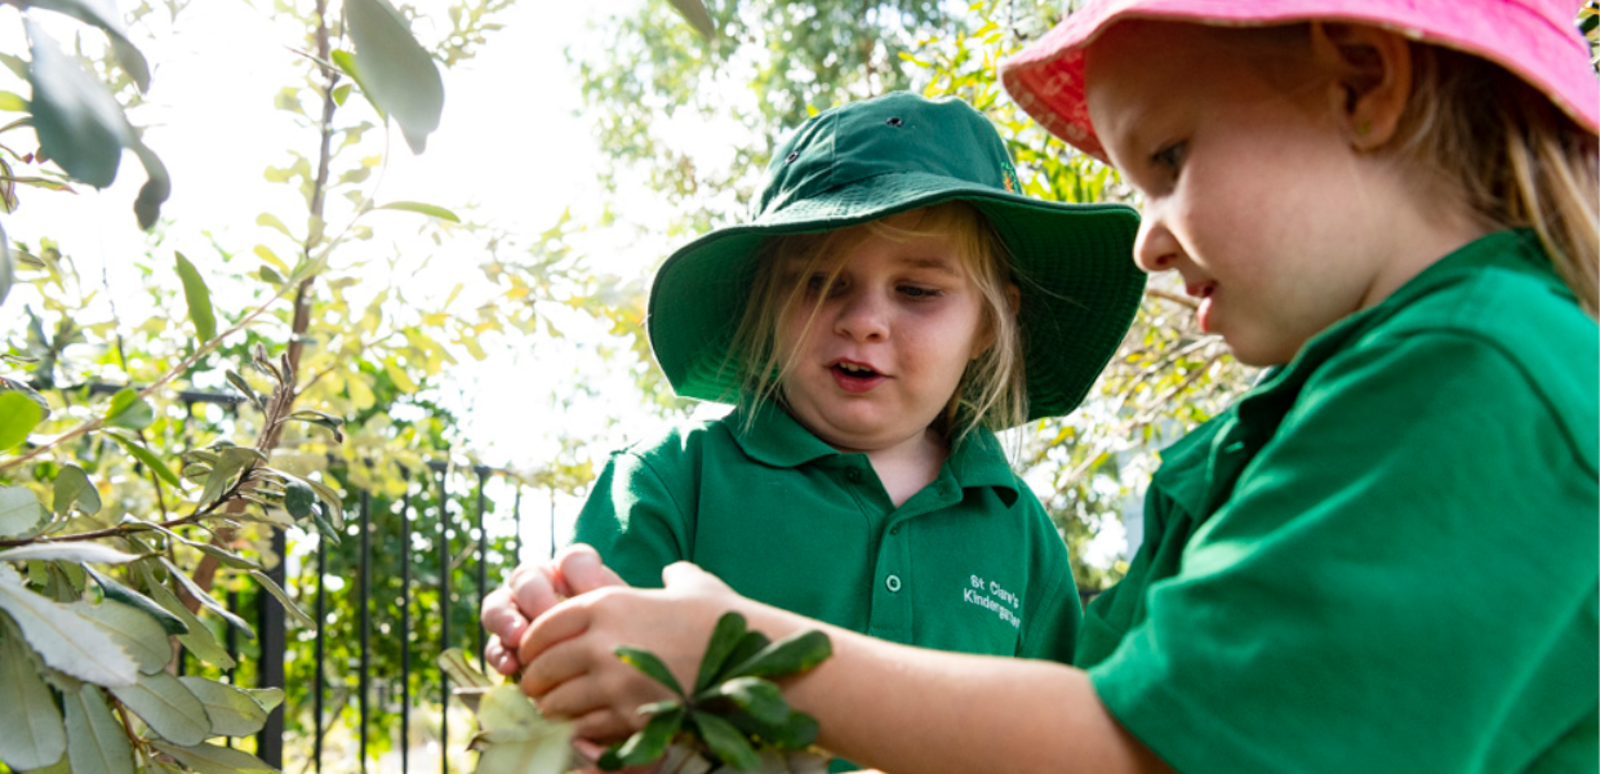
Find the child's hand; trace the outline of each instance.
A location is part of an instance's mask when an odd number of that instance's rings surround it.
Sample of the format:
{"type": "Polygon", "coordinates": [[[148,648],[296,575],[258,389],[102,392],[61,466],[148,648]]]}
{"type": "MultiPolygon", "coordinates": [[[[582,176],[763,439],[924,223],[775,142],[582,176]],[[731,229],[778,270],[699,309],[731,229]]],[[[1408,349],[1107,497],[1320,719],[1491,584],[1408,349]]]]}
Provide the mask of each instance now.
{"type": "Polygon", "coordinates": [[[520,565],[512,572],[505,585],[486,596],[481,611],[481,621],[486,631],[492,635],[485,647],[485,658],[496,671],[510,676],[520,668],[515,646],[531,621],[566,598],[608,586],[626,586],[621,578],[603,564],[591,546],[577,544],[567,548],[547,562],[520,565]]]}
{"type": "Polygon", "coordinates": [[[681,685],[691,686],[717,618],[729,610],[739,610],[747,602],[715,577],[684,561],[663,570],[664,590],[609,588],[568,600],[538,618],[522,637],[518,661],[523,664],[522,691],[535,699],[545,716],[573,719],[577,736],[596,741],[617,740],[630,734],[644,725],[639,706],[671,697],[666,688],[616,657],[614,650],[619,643],[644,647],[660,657],[681,685]]]}

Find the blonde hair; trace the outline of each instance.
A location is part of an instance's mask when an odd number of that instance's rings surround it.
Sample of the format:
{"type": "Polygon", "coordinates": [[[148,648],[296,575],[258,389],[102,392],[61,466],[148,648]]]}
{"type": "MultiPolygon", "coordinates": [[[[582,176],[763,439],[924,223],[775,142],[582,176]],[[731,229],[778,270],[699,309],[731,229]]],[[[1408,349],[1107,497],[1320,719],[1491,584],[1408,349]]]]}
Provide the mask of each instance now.
{"type": "Polygon", "coordinates": [[[1557,108],[1542,92],[1502,67],[1476,56],[1436,46],[1413,42],[1413,96],[1401,116],[1394,152],[1432,175],[1436,193],[1470,209],[1487,226],[1501,228],[1530,227],[1538,236],[1555,269],[1591,317],[1596,315],[1600,283],[1597,271],[1600,249],[1600,141],[1557,108]]]}
{"type": "Polygon", "coordinates": [[[966,202],[949,202],[911,211],[920,215],[912,225],[892,225],[883,220],[826,232],[772,237],[762,245],[750,294],[723,367],[737,368],[740,407],[747,409],[747,429],[761,403],[782,399],[781,383],[796,363],[777,349],[779,324],[807,302],[808,281],[793,281],[797,278],[825,277],[801,340],[812,334],[819,304],[845,267],[840,256],[869,235],[899,241],[930,236],[942,237],[954,244],[963,269],[982,300],[981,327],[992,344],[968,364],[946,408],[933,426],[952,446],[980,425],[997,431],[1026,422],[1027,401],[1022,334],[1012,299],[1012,282],[1007,249],[985,217],[966,202]]]}

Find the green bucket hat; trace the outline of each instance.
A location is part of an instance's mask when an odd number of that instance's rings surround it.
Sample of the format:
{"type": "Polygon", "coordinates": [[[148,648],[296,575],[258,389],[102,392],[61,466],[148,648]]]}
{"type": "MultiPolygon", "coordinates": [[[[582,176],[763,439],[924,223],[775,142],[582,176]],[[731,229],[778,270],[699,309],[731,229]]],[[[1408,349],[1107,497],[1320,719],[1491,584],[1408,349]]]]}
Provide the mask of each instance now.
{"type": "Polygon", "coordinates": [[[1139,219],[1134,209],[1118,204],[1062,204],[1020,196],[1015,171],[1002,141],[987,117],[956,99],[930,100],[905,91],[831,108],[809,119],[775,149],[761,195],[747,223],[714,230],[673,253],[658,270],[649,299],[648,333],[656,359],[679,396],[725,402],[738,396],[738,367],[727,360],[734,332],[749,298],[763,241],[774,236],[834,230],[953,200],[969,202],[987,218],[1007,248],[1020,293],[1019,323],[1022,331],[1030,420],[1069,413],[1079,404],[1116,349],[1132,321],[1142,295],[1144,276],[1131,258],[1139,219]]]}

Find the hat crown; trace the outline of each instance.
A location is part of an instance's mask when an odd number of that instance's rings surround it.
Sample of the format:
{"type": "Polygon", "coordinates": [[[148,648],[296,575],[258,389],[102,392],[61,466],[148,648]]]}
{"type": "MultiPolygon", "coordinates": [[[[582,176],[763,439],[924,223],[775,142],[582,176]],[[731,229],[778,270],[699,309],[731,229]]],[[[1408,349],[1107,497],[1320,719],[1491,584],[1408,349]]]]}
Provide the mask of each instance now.
{"type": "Polygon", "coordinates": [[[1001,139],[988,119],[963,101],[952,99],[931,100],[905,91],[832,108],[807,120],[775,149],[753,216],[757,221],[818,195],[880,175],[918,173],[953,179],[1010,192],[1017,190],[1015,171],[1001,139]]]}

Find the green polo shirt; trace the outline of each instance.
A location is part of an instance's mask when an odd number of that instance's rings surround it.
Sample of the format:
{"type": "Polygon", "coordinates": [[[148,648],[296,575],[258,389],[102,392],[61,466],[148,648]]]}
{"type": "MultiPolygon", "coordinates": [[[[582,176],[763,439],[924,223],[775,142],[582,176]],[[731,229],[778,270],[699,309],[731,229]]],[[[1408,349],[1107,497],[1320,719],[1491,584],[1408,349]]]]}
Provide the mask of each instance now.
{"type": "Polygon", "coordinates": [[[1600,585],[1597,449],[1600,344],[1595,322],[1582,312],[1527,232],[1499,232],[1443,258],[1383,302],[1330,328],[1223,414],[1169,449],[1148,493],[1145,542],[1122,583],[1089,606],[1077,655],[1107,707],[1133,734],[1182,772],[1594,772],[1598,765],[1597,589],[1600,585]]]}
{"type": "Polygon", "coordinates": [[[743,412],[678,429],[613,454],[577,521],[575,541],[590,543],[630,585],[660,587],[662,567],[679,559],[695,562],[745,596],[882,639],[949,651],[1043,658],[1070,663],[1081,612],[1063,540],[1036,498],[1010,469],[995,436],[987,431],[975,432],[954,450],[934,482],[895,508],[865,455],[838,453],[779,409],[768,407],[745,432],[743,412]]]}

